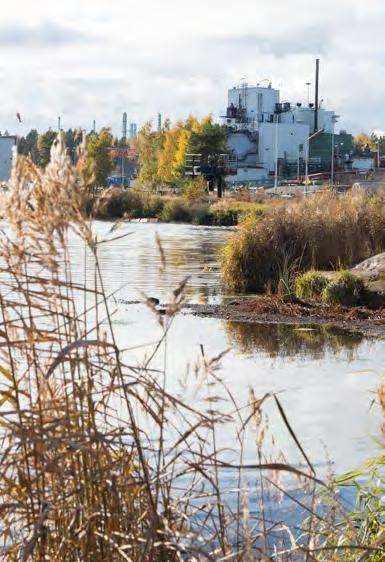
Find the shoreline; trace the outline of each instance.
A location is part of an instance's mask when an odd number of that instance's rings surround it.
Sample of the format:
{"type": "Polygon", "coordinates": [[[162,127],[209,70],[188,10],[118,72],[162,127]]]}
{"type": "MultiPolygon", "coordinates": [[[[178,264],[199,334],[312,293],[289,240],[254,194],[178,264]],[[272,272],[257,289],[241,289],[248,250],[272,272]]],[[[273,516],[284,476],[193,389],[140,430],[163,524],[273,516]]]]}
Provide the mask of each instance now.
{"type": "Polygon", "coordinates": [[[283,302],[281,307],[274,298],[267,297],[258,297],[252,301],[240,298],[229,304],[188,304],[184,306],[185,313],[200,317],[213,318],[234,322],[257,324],[288,324],[301,326],[306,325],[326,325],[332,328],[341,329],[351,333],[357,333],[368,338],[385,339],[385,309],[373,310],[360,308],[350,309],[332,309],[326,310],[320,307],[308,307],[300,305],[288,305],[283,302]]]}

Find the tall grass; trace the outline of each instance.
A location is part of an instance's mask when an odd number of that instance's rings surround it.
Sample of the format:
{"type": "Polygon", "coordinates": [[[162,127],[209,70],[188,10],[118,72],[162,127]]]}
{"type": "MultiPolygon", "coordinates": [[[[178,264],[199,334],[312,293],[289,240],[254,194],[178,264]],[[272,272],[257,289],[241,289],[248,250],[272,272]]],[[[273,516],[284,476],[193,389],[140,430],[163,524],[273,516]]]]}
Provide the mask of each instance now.
{"type": "Polygon", "coordinates": [[[224,250],[222,263],[224,283],[232,290],[256,292],[264,291],[269,284],[276,286],[279,281],[279,271],[283,264],[289,260],[298,270],[317,269],[331,269],[342,266],[349,267],[374,254],[383,251],[385,247],[385,198],[383,194],[373,195],[359,189],[343,194],[328,192],[287,204],[274,205],[262,220],[248,220],[231,239],[224,250]]]}
{"type": "MultiPolygon", "coordinates": [[[[175,315],[183,305],[185,281],[172,292],[166,315],[160,315],[149,301],[164,334],[141,363],[134,362],[130,348],[119,347],[113,327],[113,301],[103,288],[103,278],[98,261],[99,246],[107,240],[97,240],[83,212],[83,193],[76,185],[79,169],[72,169],[61,138],[52,148],[51,163],[43,173],[26,158],[17,158],[9,193],[3,197],[3,215],[8,222],[0,237],[0,436],[2,447],[0,458],[0,519],[1,537],[0,560],[9,561],[166,562],[171,561],[283,561],[327,559],[340,553],[337,535],[334,543],[328,519],[317,513],[316,487],[330,490],[317,476],[288,421],[279,398],[250,391],[247,403],[238,405],[220,378],[221,355],[210,359],[202,348],[191,377],[181,377],[181,392],[171,396],[167,386],[167,336],[175,315]],[[271,400],[299,454],[290,462],[270,449],[271,437],[263,407],[271,400]],[[95,268],[94,281],[75,282],[68,238],[73,232],[82,239],[95,268]],[[309,517],[306,525],[287,527],[278,497],[298,505],[285,486],[294,486],[302,490],[301,507],[309,517]],[[251,438],[255,444],[254,452],[245,459],[246,441],[251,438]],[[226,443],[220,444],[217,427],[227,427],[226,443]],[[223,473],[232,473],[232,489],[226,486],[223,473]],[[161,352],[163,368],[153,361],[161,352]],[[258,492],[251,492],[248,480],[258,492]]],[[[345,519],[338,502],[331,491],[328,496],[333,517],[345,519]]],[[[355,544],[359,537],[352,527],[346,547],[367,550],[367,545],[355,544]]]]}

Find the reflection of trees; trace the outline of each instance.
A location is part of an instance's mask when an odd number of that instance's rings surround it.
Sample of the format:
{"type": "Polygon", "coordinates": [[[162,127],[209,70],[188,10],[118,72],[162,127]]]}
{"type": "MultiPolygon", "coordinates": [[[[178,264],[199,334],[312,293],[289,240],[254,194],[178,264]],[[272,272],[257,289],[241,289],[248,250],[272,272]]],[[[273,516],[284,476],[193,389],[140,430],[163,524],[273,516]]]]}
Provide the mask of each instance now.
{"type": "Polygon", "coordinates": [[[225,328],[230,344],[236,346],[242,354],[253,354],[257,352],[267,353],[271,357],[280,357],[307,356],[313,359],[323,358],[328,353],[337,354],[343,352],[348,354],[349,359],[353,358],[354,352],[361,342],[363,338],[360,334],[347,332],[341,329],[332,328],[326,325],[303,326],[282,324],[255,324],[243,322],[225,322],[225,328]]]}

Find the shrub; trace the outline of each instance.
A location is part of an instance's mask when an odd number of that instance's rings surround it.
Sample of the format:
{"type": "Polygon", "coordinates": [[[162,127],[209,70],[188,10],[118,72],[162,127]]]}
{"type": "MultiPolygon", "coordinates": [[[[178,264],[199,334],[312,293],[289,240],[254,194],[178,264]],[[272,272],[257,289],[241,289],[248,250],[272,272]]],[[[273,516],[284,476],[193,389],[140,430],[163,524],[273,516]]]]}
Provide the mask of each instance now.
{"type": "Polygon", "coordinates": [[[319,300],[322,292],[328,284],[328,280],[322,275],[317,271],[311,270],[298,276],[295,283],[295,294],[297,298],[308,300],[319,300]]]}
{"type": "Polygon", "coordinates": [[[140,195],[135,192],[118,188],[109,188],[101,195],[95,208],[95,213],[97,218],[106,219],[121,218],[126,215],[133,217],[141,216],[142,212],[142,201],[140,195]]]}
{"type": "MultiPolygon", "coordinates": [[[[132,218],[154,218],[160,215],[163,209],[166,200],[156,195],[126,189],[110,188],[101,194],[99,198],[95,200],[93,207],[93,212],[98,219],[110,219],[121,218],[125,216],[132,218]]],[[[84,205],[85,212],[89,215],[90,204],[88,200],[85,200],[84,205]]]]}
{"type": "Polygon", "coordinates": [[[192,215],[187,203],[182,201],[179,199],[174,200],[170,200],[165,204],[163,209],[159,217],[162,220],[166,222],[192,222],[192,215]]]}
{"type": "Polygon", "coordinates": [[[210,210],[210,206],[206,203],[196,204],[191,208],[192,217],[193,215],[192,221],[194,225],[211,226],[213,223],[213,216],[210,210]]]}
{"type": "Polygon", "coordinates": [[[359,304],[364,288],[362,280],[348,271],[342,271],[337,274],[336,278],[326,285],[322,292],[321,298],[324,303],[332,305],[353,306],[359,304]]]}
{"type": "Polygon", "coordinates": [[[216,226],[233,226],[238,224],[238,212],[234,210],[230,209],[224,210],[226,209],[221,209],[212,213],[212,224],[216,226]]]}
{"type": "Polygon", "coordinates": [[[293,202],[273,205],[264,217],[256,219],[248,218],[237,233],[230,239],[223,254],[222,263],[223,280],[228,289],[255,292],[264,291],[269,284],[276,288],[279,279],[280,264],[287,259],[297,263],[299,270],[304,271],[312,268],[324,270],[332,269],[341,264],[345,267],[349,267],[376,253],[383,251],[385,247],[385,198],[383,194],[371,195],[361,190],[353,190],[343,195],[331,192],[301,199],[293,202]]]}
{"type": "Polygon", "coordinates": [[[264,211],[262,207],[253,203],[243,202],[239,201],[225,200],[213,204],[210,209],[212,216],[212,224],[216,226],[235,226],[249,217],[260,218],[264,215],[264,211]]]}
{"type": "Polygon", "coordinates": [[[142,198],[142,218],[156,218],[160,216],[163,210],[166,200],[159,196],[155,195],[151,195],[145,194],[145,197],[142,198]]]}
{"type": "Polygon", "coordinates": [[[182,187],[182,192],[184,197],[189,200],[198,200],[203,198],[207,193],[207,181],[201,176],[195,179],[192,179],[184,183],[182,187]]]}

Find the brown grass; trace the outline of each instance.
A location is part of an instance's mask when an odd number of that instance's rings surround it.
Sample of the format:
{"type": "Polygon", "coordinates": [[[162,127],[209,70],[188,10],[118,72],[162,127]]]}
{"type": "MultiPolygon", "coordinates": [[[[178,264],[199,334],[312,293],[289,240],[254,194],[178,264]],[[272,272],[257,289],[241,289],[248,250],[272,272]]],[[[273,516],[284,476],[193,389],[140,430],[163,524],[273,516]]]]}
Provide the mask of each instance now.
{"type": "Polygon", "coordinates": [[[297,271],[311,269],[325,270],[351,266],[385,249],[385,199],[384,194],[373,195],[360,189],[343,194],[328,192],[294,202],[274,205],[262,220],[252,220],[246,221],[228,243],[224,251],[222,260],[224,284],[232,290],[254,292],[264,291],[269,285],[276,287],[282,274],[282,270],[288,265],[297,271]]]}

